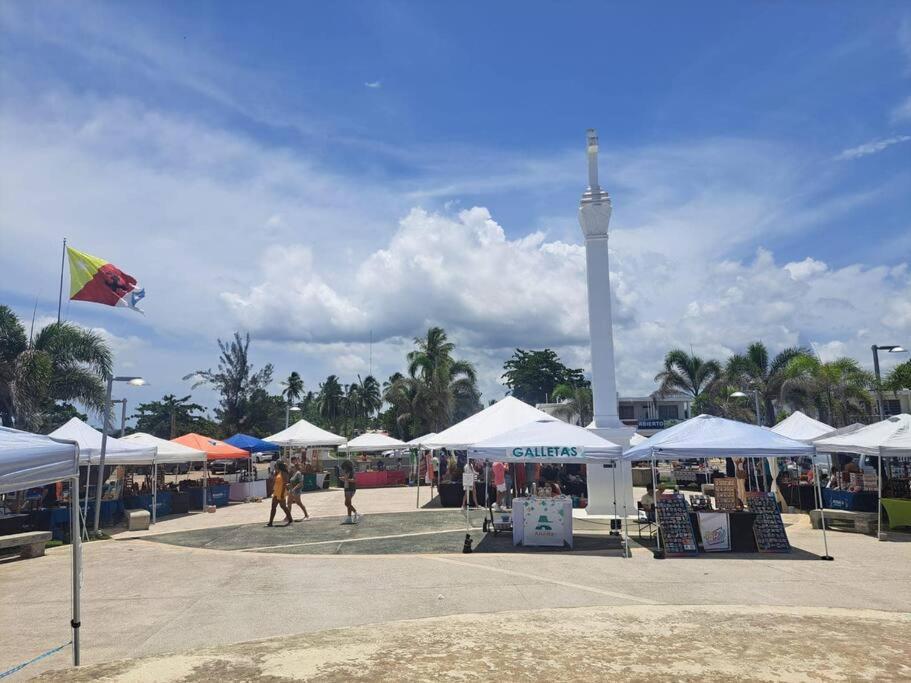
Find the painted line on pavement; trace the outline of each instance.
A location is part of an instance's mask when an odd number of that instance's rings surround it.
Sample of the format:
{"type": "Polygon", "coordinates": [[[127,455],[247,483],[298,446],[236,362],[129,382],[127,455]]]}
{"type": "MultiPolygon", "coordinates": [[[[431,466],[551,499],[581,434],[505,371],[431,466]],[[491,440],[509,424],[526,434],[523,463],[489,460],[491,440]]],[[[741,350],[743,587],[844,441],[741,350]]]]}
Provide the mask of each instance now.
{"type": "Polygon", "coordinates": [[[658,601],[622,593],[609,591],[589,586],[573,583],[513,570],[468,562],[442,557],[424,555],[426,559],[460,566],[485,570],[534,580],[566,587],[645,604],[654,605],[663,604],[658,601]]]}
{"type": "Polygon", "coordinates": [[[330,544],[340,544],[367,541],[403,538],[418,536],[458,532],[465,532],[464,527],[460,528],[398,534],[354,538],[348,539],[337,539],[320,541],[274,545],[239,549],[240,552],[247,552],[282,548],[312,546],[330,544]]]}

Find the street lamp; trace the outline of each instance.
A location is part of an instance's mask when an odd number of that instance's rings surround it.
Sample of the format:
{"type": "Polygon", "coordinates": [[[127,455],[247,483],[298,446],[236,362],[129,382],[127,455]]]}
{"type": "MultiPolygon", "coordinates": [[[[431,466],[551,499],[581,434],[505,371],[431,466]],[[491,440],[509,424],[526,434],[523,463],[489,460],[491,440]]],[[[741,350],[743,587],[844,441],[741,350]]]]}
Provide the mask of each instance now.
{"type": "Polygon", "coordinates": [[[289,402],[286,407],[286,423],[285,428],[287,429],[290,425],[290,412],[294,411],[295,412],[300,412],[301,408],[298,406],[292,406],[289,402]]]}
{"type": "Polygon", "coordinates": [[[142,377],[128,376],[108,376],[104,406],[104,427],[102,433],[102,440],[96,489],[93,532],[97,536],[99,532],[101,507],[104,479],[104,468],[108,435],[110,427],[110,413],[112,401],[111,397],[113,382],[124,382],[132,386],[142,386],[147,383],[142,377]]]}
{"type": "Polygon", "coordinates": [[[881,379],[878,355],[878,351],[882,350],[891,353],[905,353],[906,349],[898,345],[879,345],[873,344],[871,348],[873,354],[876,383],[876,388],[878,409],[880,420],[885,420],[881,386],[881,379]]]}
{"type": "Polygon", "coordinates": [[[750,394],[752,394],[754,399],[755,408],[756,424],[761,427],[761,421],[759,399],[759,392],[756,390],[750,390],[749,394],[741,391],[737,391],[730,394],[730,397],[735,398],[746,398],[750,394]]]}

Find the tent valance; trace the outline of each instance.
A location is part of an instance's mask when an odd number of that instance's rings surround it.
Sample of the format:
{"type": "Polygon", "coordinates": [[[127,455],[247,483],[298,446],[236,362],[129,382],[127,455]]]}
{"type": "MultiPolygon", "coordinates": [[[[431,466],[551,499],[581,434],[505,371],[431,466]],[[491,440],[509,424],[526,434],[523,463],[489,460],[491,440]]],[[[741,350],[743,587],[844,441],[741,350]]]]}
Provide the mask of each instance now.
{"type": "Polygon", "coordinates": [[[831,453],[837,452],[852,453],[863,455],[879,455],[880,447],[888,445],[893,439],[899,438],[911,431],[911,415],[901,414],[856,430],[849,433],[821,439],[814,441],[818,452],[831,453]]]}
{"type": "Polygon", "coordinates": [[[624,460],[642,460],[688,458],[736,457],[740,458],[812,456],[815,452],[814,446],[799,442],[758,426],[707,415],[700,415],[665,429],[624,453],[624,460]]]}
{"type": "Polygon", "coordinates": [[[266,438],[267,441],[283,446],[309,447],[314,446],[337,446],[346,443],[345,438],[320,428],[305,420],[300,420],[285,429],[266,438]]]}
{"type": "MultiPolygon", "coordinates": [[[[103,433],[93,428],[78,418],[74,417],[49,435],[54,438],[74,441],[79,444],[81,465],[99,465],[103,433]]],[[[137,465],[152,464],[155,460],[157,447],[140,444],[134,445],[108,435],[106,442],[105,453],[105,464],[109,466],[122,465],[137,465]]]]}
{"type": "Polygon", "coordinates": [[[206,436],[194,433],[190,433],[171,440],[174,443],[178,443],[198,451],[205,452],[208,460],[242,459],[251,457],[249,452],[226,443],[206,436]]]}
{"type": "Polygon", "coordinates": [[[39,435],[0,426],[0,493],[23,490],[45,485],[73,477],[78,476],[78,446],[71,442],[63,442],[47,436],[39,435]]]}
{"type": "Polygon", "coordinates": [[[494,404],[439,433],[421,445],[427,448],[441,448],[464,449],[481,441],[534,421],[543,420],[555,421],[553,417],[511,396],[507,396],[494,404]]]}
{"type": "Polygon", "coordinates": [[[196,462],[206,460],[205,452],[146,433],[137,432],[132,434],[124,436],[121,440],[127,443],[151,447],[155,447],[157,451],[155,458],[156,464],[162,464],[196,462]]]}
{"type": "Polygon", "coordinates": [[[365,433],[340,446],[339,450],[345,452],[378,452],[392,450],[398,450],[407,448],[407,444],[402,441],[381,433],[365,433]]]}
{"type": "Polygon", "coordinates": [[[550,463],[568,463],[620,459],[623,448],[604,439],[587,429],[550,418],[532,422],[476,443],[468,449],[469,458],[477,459],[517,462],[550,463]]]}

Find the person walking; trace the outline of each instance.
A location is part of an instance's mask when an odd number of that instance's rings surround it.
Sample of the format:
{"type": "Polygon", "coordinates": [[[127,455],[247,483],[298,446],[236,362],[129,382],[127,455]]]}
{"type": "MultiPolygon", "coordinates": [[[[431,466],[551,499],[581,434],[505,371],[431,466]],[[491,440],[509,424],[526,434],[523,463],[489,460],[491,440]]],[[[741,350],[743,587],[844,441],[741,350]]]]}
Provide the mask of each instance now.
{"type": "Polygon", "coordinates": [[[294,504],[300,507],[304,514],[304,519],[294,521],[305,521],[310,519],[308,512],[301,499],[301,493],[304,480],[304,468],[297,457],[291,457],[293,471],[290,480],[290,486],[288,494],[287,504],[289,511],[294,504]]]}
{"type": "Polygon", "coordinates": [[[288,468],[284,461],[280,460],[276,466],[276,472],[273,484],[271,511],[267,527],[273,527],[273,523],[277,508],[280,506],[286,515],[286,526],[292,524],[292,518],[290,510],[286,504],[288,468]]]}
{"type": "Polygon", "coordinates": [[[347,517],[343,524],[357,524],[359,520],[360,516],[352,503],[353,496],[356,492],[356,483],[352,463],[347,460],[342,462],[341,467],[341,478],[343,485],[345,500],[345,504],[347,512],[347,517]]]}

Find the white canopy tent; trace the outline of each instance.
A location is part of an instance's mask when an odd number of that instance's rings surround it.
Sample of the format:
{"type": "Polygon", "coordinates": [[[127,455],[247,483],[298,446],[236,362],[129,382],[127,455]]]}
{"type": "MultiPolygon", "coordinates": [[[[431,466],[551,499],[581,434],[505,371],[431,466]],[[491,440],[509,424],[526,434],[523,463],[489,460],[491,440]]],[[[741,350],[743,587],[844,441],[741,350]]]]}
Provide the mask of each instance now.
{"type": "Polygon", "coordinates": [[[791,439],[808,443],[816,439],[832,433],[834,428],[818,420],[812,418],[798,410],[771,428],[771,431],[791,439]]]}
{"type": "Polygon", "coordinates": [[[828,453],[842,452],[863,455],[879,455],[880,446],[887,444],[890,440],[911,430],[911,415],[905,414],[900,414],[845,434],[837,435],[816,440],[814,444],[819,452],[828,453]]]}
{"type": "MultiPolygon", "coordinates": [[[[638,445],[646,441],[648,437],[642,435],[637,432],[630,438],[629,445],[632,446],[638,445]]],[[[589,427],[589,429],[593,429],[593,427],[589,427]]]]}
{"type": "Polygon", "coordinates": [[[882,489],[881,485],[882,471],[882,459],[888,457],[911,458],[911,430],[907,430],[896,434],[880,447],[879,468],[879,485],[880,503],[878,511],[878,539],[883,541],[883,536],[881,528],[882,518],[882,489]]]}
{"type": "Polygon", "coordinates": [[[359,436],[340,446],[339,450],[349,453],[352,452],[380,452],[392,450],[399,450],[407,448],[407,444],[402,441],[381,433],[366,433],[359,436]]]}
{"type": "Polygon", "coordinates": [[[281,446],[294,447],[330,446],[340,446],[346,442],[345,438],[320,428],[305,420],[301,419],[283,430],[263,439],[281,446]]]}
{"type": "MultiPolygon", "coordinates": [[[[653,490],[657,491],[653,464],[659,460],[698,458],[757,458],[814,456],[816,447],[786,437],[766,428],[709,415],[699,415],[657,433],[642,443],[627,450],[622,457],[626,460],[653,460],[652,476],[653,480],[653,490]]],[[[825,521],[823,517],[822,529],[825,548],[823,559],[829,559],[825,529],[825,521]]],[[[817,475],[816,480],[819,490],[819,479],[817,475]]]]}
{"type": "Polygon", "coordinates": [[[418,447],[422,446],[430,441],[437,436],[437,432],[433,432],[414,438],[406,443],[410,446],[414,446],[418,447]]]}
{"type": "Polygon", "coordinates": [[[478,442],[528,423],[539,420],[556,420],[553,417],[511,396],[507,396],[494,404],[439,433],[421,445],[427,448],[435,448],[466,449],[478,442]]]}
{"type": "Polygon", "coordinates": [[[478,442],[468,449],[469,458],[510,462],[557,463],[581,463],[599,460],[614,460],[622,457],[622,448],[598,436],[587,429],[549,418],[534,421],[478,442]]]}
{"type": "Polygon", "coordinates": [[[153,469],[152,520],[153,524],[157,522],[157,468],[159,464],[174,464],[194,462],[206,462],[208,456],[205,452],[194,449],[179,443],[163,439],[147,433],[138,432],[122,437],[121,441],[143,446],[156,448],[156,454],[153,469]]]}
{"type": "MultiPolygon", "coordinates": [[[[100,459],[102,438],[102,432],[93,428],[78,418],[73,416],[67,423],[50,433],[50,437],[75,441],[80,445],[80,465],[97,465],[100,459]]],[[[134,465],[153,464],[156,456],[156,447],[145,444],[130,444],[120,439],[108,436],[105,451],[105,465],[134,465]]]]}
{"type": "Polygon", "coordinates": [[[72,614],[71,618],[73,654],[74,665],[80,665],[80,597],[82,552],[78,489],[80,453],[78,443],[24,432],[0,426],[0,494],[46,485],[67,479],[71,480],[70,511],[70,532],[72,547],[72,614]]]}

